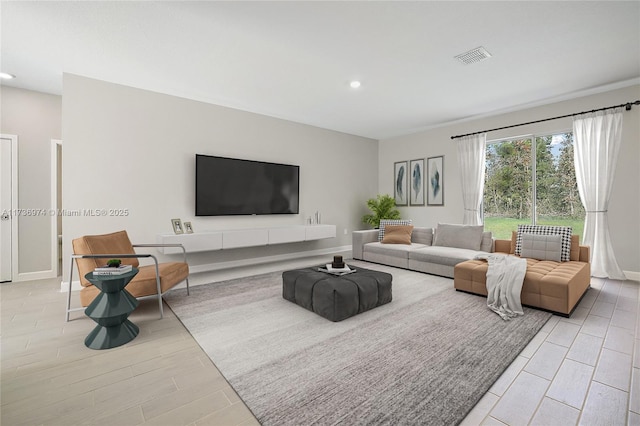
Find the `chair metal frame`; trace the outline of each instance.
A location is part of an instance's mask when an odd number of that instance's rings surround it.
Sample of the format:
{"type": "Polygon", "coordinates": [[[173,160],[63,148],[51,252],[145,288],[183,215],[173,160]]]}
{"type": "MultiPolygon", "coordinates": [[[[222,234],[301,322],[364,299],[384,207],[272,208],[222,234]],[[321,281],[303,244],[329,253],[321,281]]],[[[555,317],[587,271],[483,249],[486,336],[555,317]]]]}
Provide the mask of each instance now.
{"type": "MultiPolygon", "coordinates": [[[[70,321],[70,312],[80,311],[86,309],[85,307],[71,309],[71,294],[72,290],[74,262],[75,259],[84,258],[88,259],[109,258],[151,258],[154,262],[155,266],[156,286],[157,294],[137,297],[137,299],[141,299],[153,297],[157,297],[158,299],[160,314],[160,318],[163,319],[163,303],[162,298],[164,294],[161,290],[159,267],[159,262],[156,256],[148,253],[134,254],[97,254],[93,255],[87,254],[71,254],[71,266],[70,270],[66,312],[66,322],[70,321]]],[[[141,247],[151,248],[156,247],[172,247],[181,248],[183,252],[184,263],[187,263],[186,254],[186,250],[182,244],[132,244],[132,248],[141,247]]],[[[190,295],[188,275],[185,279],[186,283],[187,295],[190,295]]]]}

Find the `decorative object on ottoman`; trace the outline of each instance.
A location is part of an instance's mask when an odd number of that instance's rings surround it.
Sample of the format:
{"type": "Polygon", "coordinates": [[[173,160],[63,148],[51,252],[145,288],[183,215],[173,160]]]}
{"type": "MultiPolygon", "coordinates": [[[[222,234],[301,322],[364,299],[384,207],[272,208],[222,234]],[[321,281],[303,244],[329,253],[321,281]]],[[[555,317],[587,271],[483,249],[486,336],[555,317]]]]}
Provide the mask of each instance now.
{"type": "Polygon", "coordinates": [[[319,271],[317,267],[304,269],[287,271],[283,272],[283,298],[299,305],[333,322],[337,322],[387,303],[392,302],[392,275],[382,272],[369,270],[360,268],[355,272],[348,275],[338,276],[319,271]]]}
{"type": "Polygon", "coordinates": [[[335,255],[332,263],[331,266],[336,269],[340,269],[345,267],[345,264],[342,257],[343,256],[335,255]]]}

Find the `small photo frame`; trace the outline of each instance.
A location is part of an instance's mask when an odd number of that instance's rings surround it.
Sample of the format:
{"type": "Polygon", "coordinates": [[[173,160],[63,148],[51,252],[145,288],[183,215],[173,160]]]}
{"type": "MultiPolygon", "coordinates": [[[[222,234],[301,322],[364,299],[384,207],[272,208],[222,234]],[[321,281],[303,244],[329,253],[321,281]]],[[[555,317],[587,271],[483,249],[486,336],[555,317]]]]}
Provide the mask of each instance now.
{"type": "Polygon", "coordinates": [[[181,219],[177,218],[175,219],[171,219],[171,221],[174,233],[177,234],[182,234],[184,233],[182,224],[181,219]]]}
{"type": "Polygon", "coordinates": [[[432,206],[444,206],[444,156],[438,156],[436,157],[431,157],[427,159],[427,205],[432,206]]]}
{"type": "Polygon", "coordinates": [[[424,159],[410,160],[409,173],[410,171],[409,178],[410,183],[409,186],[410,192],[409,204],[412,206],[425,206],[424,193],[424,159]]]}
{"type": "Polygon", "coordinates": [[[184,231],[188,234],[190,234],[194,232],[192,226],[191,222],[185,222],[183,223],[184,227],[184,231]]]}
{"type": "Polygon", "coordinates": [[[394,188],[394,196],[395,202],[397,206],[407,206],[408,195],[407,192],[408,170],[407,172],[408,165],[408,161],[403,161],[399,162],[394,162],[394,180],[393,184],[394,188]]]}

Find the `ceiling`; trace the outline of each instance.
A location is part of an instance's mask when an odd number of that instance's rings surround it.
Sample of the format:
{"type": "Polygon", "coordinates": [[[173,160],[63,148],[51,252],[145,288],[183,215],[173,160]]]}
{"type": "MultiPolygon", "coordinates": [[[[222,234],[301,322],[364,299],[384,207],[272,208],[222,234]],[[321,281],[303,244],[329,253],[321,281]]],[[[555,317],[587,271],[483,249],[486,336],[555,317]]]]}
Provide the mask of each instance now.
{"type": "Polygon", "coordinates": [[[378,139],[411,133],[444,124],[573,97],[611,87],[623,87],[640,82],[640,1],[625,1],[401,2],[397,1],[363,2],[320,1],[316,2],[146,2],[40,2],[1,2],[1,69],[18,77],[2,84],[62,95],[62,76],[65,72],[378,139]],[[471,65],[461,64],[454,56],[480,46],[485,47],[493,57],[471,65]],[[363,82],[359,90],[349,87],[351,79],[363,82]]]}

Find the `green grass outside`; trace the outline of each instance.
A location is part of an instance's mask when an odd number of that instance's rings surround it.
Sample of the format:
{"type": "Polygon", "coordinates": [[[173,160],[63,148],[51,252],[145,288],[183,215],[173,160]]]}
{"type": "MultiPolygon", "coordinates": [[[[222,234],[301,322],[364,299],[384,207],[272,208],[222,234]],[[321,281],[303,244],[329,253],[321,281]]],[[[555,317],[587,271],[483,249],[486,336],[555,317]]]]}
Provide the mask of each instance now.
{"type": "MultiPolygon", "coordinates": [[[[531,224],[531,220],[519,220],[515,218],[489,217],[485,217],[484,224],[485,230],[493,232],[493,237],[497,239],[511,239],[511,233],[517,229],[518,224],[531,224]]],[[[579,235],[581,243],[582,239],[584,226],[584,220],[582,219],[554,218],[539,218],[537,222],[538,225],[572,226],[573,234],[579,235]]]]}

